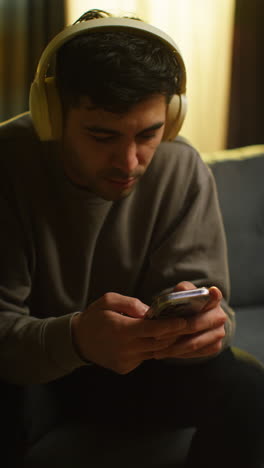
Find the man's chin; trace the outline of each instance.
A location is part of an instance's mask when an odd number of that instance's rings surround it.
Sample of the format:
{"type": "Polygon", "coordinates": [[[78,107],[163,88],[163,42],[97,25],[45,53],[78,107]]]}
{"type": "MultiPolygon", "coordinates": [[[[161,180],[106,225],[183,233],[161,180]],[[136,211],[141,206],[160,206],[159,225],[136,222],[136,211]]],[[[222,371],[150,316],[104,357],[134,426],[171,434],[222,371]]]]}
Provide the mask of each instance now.
{"type": "Polygon", "coordinates": [[[126,197],[130,195],[133,191],[138,180],[138,179],[134,178],[136,179],[132,179],[127,182],[121,182],[113,180],[106,180],[104,184],[104,187],[101,187],[100,194],[101,197],[109,201],[116,201],[126,197]]]}

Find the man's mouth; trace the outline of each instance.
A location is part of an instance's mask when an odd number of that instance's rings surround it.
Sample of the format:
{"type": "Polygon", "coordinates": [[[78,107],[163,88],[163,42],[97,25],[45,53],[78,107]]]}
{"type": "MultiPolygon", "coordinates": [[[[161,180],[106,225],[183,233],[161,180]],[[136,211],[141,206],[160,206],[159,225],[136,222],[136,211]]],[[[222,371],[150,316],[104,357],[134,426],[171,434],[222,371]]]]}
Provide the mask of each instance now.
{"type": "Polygon", "coordinates": [[[107,183],[108,181],[111,185],[122,188],[128,188],[132,186],[133,186],[137,179],[137,177],[118,178],[112,177],[106,177],[107,183]]]}

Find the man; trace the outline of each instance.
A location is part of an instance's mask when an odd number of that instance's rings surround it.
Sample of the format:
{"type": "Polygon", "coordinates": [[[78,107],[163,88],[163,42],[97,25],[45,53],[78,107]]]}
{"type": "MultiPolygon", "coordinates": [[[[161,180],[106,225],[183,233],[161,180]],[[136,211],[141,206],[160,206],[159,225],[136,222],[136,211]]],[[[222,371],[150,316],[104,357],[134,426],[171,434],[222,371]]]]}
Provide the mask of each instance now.
{"type": "MultiPolygon", "coordinates": [[[[230,348],[234,327],[233,311],[227,305],[229,290],[225,240],[214,181],[210,172],[190,145],[179,137],[173,142],[161,142],[166,130],[172,97],[181,95],[184,70],[175,50],[158,37],[140,33],[136,29],[86,31],[86,24],[82,33],[64,42],[57,50],[55,79],[57,98],[49,98],[47,116],[39,83],[34,83],[31,92],[31,114],[20,117],[1,127],[1,200],[2,228],[0,281],[1,339],[0,375],[4,380],[25,386],[25,425],[27,440],[26,467],[58,466],[146,466],[145,453],[132,457],[129,432],[143,427],[147,430],[172,431],[179,427],[193,426],[197,428],[186,463],[188,467],[205,466],[260,467],[263,460],[263,399],[264,379],[262,371],[236,358],[230,348]],[[154,297],[165,291],[193,289],[199,286],[210,287],[210,301],[201,314],[185,319],[174,317],[150,321],[145,317],[154,297]],[[125,448],[121,456],[114,443],[121,435],[125,448]],[[48,118],[51,122],[51,130],[45,128],[48,118]],[[85,444],[80,438],[85,432],[85,444]]],[[[104,13],[96,10],[85,14],[81,21],[104,17],[104,13]]]]}

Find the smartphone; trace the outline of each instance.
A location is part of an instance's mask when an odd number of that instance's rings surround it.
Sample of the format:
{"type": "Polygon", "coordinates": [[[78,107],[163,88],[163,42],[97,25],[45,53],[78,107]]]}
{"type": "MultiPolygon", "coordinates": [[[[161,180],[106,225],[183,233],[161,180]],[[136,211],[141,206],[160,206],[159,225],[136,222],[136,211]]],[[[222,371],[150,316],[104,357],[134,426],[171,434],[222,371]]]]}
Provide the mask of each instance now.
{"type": "Polygon", "coordinates": [[[208,289],[204,287],[196,289],[165,294],[160,295],[155,298],[151,306],[146,315],[146,318],[153,319],[159,318],[178,317],[186,317],[191,316],[201,311],[210,300],[210,294],[208,289]]]}

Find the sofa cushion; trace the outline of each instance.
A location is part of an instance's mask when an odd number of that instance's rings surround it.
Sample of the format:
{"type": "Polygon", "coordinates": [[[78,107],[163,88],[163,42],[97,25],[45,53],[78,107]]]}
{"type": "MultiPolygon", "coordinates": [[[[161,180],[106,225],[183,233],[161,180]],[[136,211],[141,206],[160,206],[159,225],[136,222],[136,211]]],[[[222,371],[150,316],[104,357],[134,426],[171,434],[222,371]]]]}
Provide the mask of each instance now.
{"type": "Polygon", "coordinates": [[[236,306],[258,305],[264,303],[264,286],[263,282],[264,254],[264,146],[261,145],[203,155],[203,159],[209,164],[215,177],[219,195],[220,206],[222,211],[227,238],[231,285],[231,305],[236,306]]]}
{"type": "Polygon", "coordinates": [[[248,352],[254,356],[264,364],[264,336],[263,332],[264,328],[264,304],[263,306],[247,307],[241,307],[235,309],[236,315],[236,326],[237,330],[235,335],[233,345],[239,348],[243,349],[248,352]]]}

